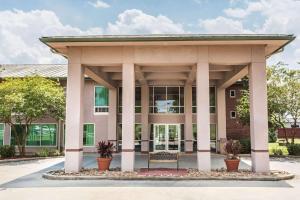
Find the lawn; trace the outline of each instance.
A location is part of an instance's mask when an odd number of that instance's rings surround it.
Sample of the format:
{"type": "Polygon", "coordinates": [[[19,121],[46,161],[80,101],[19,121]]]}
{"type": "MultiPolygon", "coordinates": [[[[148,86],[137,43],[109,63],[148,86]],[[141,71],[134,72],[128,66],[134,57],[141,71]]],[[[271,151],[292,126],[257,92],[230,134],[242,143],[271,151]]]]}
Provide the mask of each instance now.
{"type": "MultiPolygon", "coordinates": [[[[278,142],[274,143],[269,143],[269,151],[270,155],[274,155],[273,154],[272,150],[275,149],[281,149],[283,153],[283,155],[288,155],[287,147],[285,146],[280,146],[278,142]]],[[[296,143],[300,144],[300,139],[295,139],[295,143],[296,143]]]]}

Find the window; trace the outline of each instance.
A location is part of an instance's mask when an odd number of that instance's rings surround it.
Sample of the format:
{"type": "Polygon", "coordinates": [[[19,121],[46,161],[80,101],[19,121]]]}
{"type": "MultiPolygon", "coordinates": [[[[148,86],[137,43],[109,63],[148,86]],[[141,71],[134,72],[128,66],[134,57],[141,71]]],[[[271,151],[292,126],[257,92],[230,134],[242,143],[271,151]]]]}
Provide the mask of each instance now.
{"type": "MultiPolygon", "coordinates": [[[[210,124],[210,142],[211,150],[216,151],[216,145],[217,135],[217,131],[216,124],[210,124]]],[[[197,124],[193,124],[193,147],[194,151],[197,151],[197,124]]]]}
{"type": "Polygon", "coordinates": [[[236,117],[236,111],[230,111],[230,117],[231,119],[235,119],[236,117]]]}
{"type": "MultiPolygon", "coordinates": [[[[210,103],[209,101],[210,105],[210,113],[215,113],[216,111],[216,87],[212,86],[213,87],[209,87],[209,97],[210,103]]],[[[196,106],[197,108],[196,103],[196,87],[193,87],[192,90],[192,112],[195,113],[196,113],[196,106]]]]}
{"type": "Polygon", "coordinates": [[[4,139],[4,124],[1,124],[0,122],[0,146],[3,145],[4,139]]]}
{"type": "Polygon", "coordinates": [[[93,124],[84,124],[83,131],[83,146],[94,146],[94,142],[95,130],[95,125],[93,124]]]}
{"type": "Polygon", "coordinates": [[[109,92],[108,88],[106,88],[102,86],[95,86],[95,96],[94,109],[95,113],[99,113],[108,112],[109,110],[109,92]]]}
{"type": "MultiPolygon", "coordinates": [[[[140,88],[139,86],[135,88],[135,113],[141,113],[141,86],[140,88]]],[[[122,113],[122,87],[119,87],[118,90],[118,112],[121,113],[122,113]]]]}
{"type": "MultiPolygon", "coordinates": [[[[33,124],[29,126],[29,134],[27,138],[26,145],[27,146],[56,146],[57,126],[56,124],[33,124]]],[[[11,130],[11,143],[12,145],[16,145],[15,138],[13,131],[13,127],[11,130]]],[[[22,130],[22,129],[21,125],[15,125],[15,129],[18,135],[19,134],[20,134],[22,130]]]]}
{"type": "Polygon", "coordinates": [[[197,111],[196,102],[196,97],[197,99],[196,94],[196,87],[192,87],[192,113],[196,113],[197,112],[196,109],[197,111]]]}
{"type": "MultiPolygon", "coordinates": [[[[137,152],[141,151],[141,140],[142,128],[142,124],[135,124],[135,151],[137,152]]],[[[120,124],[122,123],[118,124],[117,131],[118,149],[119,150],[123,149],[122,148],[122,124],[120,124]]]]}
{"type": "Polygon", "coordinates": [[[149,112],[152,113],[184,113],[184,87],[176,86],[158,86],[154,87],[150,87],[149,90],[150,91],[149,98],[149,112]]]}
{"type": "Polygon", "coordinates": [[[235,98],[236,96],[236,91],[235,90],[231,90],[229,91],[230,95],[231,98],[235,98]]]}

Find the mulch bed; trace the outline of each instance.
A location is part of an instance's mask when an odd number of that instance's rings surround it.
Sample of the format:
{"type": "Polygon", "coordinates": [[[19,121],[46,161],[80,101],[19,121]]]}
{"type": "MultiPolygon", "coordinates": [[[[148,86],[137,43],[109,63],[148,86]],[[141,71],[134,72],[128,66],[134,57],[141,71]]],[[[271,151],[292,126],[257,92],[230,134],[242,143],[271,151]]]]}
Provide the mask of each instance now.
{"type": "Polygon", "coordinates": [[[272,171],[268,173],[255,173],[251,171],[247,170],[240,170],[237,172],[227,172],[225,169],[213,170],[209,172],[199,171],[196,169],[179,169],[178,171],[175,169],[158,168],[158,169],[140,169],[133,172],[123,172],[118,168],[111,169],[110,171],[103,171],[99,172],[97,168],[90,169],[83,169],[78,173],[66,173],[62,170],[50,171],[44,174],[43,177],[47,179],[64,180],[93,180],[98,179],[121,180],[245,180],[268,181],[272,181],[285,180],[294,178],[294,175],[287,172],[281,171],[272,171]]]}

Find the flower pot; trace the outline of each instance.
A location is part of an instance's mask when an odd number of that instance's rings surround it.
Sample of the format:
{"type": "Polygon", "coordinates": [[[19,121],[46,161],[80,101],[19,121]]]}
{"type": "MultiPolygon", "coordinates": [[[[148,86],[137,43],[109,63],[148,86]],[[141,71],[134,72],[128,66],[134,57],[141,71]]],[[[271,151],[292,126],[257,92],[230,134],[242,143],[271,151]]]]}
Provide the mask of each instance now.
{"type": "Polygon", "coordinates": [[[225,163],[226,163],[227,171],[230,172],[237,172],[238,170],[239,165],[240,161],[239,159],[224,159],[225,163]]]}
{"type": "Polygon", "coordinates": [[[109,170],[109,168],[112,158],[97,158],[98,166],[98,170],[101,171],[109,170]]]}

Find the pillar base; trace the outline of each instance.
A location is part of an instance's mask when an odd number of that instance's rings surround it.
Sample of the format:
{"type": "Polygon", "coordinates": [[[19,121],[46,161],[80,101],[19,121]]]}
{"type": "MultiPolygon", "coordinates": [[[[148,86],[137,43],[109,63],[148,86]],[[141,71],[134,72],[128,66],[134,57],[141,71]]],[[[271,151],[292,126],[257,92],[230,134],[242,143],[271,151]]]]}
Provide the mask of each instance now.
{"type": "Polygon", "coordinates": [[[211,161],[210,152],[199,152],[198,150],[197,155],[197,162],[198,170],[201,171],[211,171],[211,161]]]}
{"type": "Polygon", "coordinates": [[[132,152],[122,152],[121,155],[121,169],[123,172],[128,171],[134,171],[134,165],[135,157],[135,153],[134,151],[132,152]]]}
{"type": "Polygon", "coordinates": [[[252,166],[252,171],[255,172],[268,172],[270,171],[269,160],[269,152],[253,152],[252,150],[251,154],[252,166]]]}
{"type": "Polygon", "coordinates": [[[71,152],[66,151],[65,154],[65,162],[64,166],[66,174],[67,173],[74,172],[78,172],[82,169],[83,155],[83,151],[71,152]]]}

